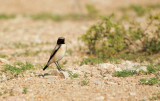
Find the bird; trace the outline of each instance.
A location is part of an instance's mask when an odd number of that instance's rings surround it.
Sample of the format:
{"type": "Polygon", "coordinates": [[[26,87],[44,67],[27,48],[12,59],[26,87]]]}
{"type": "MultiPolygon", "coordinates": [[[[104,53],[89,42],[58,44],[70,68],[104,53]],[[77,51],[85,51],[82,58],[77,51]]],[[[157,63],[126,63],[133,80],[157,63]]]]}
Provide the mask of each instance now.
{"type": "Polygon", "coordinates": [[[67,49],[67,45],[65,43],[65,38],[63,37],[59,37],[57,41],[57,43],[51,54],[49,59],[46,65],[43,69],[44,71],[51,63],[55,63],[57,67],[57,68],[59,71],[63,71],[63,70],[60,66],[58,62],[59,61],[63,58],[65,54],[67,49]]]}

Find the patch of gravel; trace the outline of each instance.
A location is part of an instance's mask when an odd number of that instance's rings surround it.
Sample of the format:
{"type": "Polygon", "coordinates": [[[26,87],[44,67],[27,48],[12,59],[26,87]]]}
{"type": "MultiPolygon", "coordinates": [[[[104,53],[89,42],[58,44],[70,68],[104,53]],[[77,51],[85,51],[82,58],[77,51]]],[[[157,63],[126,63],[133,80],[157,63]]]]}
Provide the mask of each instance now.
{"type": "Polygon", "coordinates": [[[115,71],[119,71],[126,70],[135,71],[139,72],[140,70],[147,71],[147,67],[139,63],[130,61],[122,61],[122,62],[118,64],[112,63],[107,63],[99,64],[99,67],[98,68],[102,71],[104,72],[105,71],[109,73],[113,73],[115,71]]]}
{"type": "MultiPolygon", "coordinates": [[[[134,76],[126,78],[123,78],[113,77],[112,74],[109,74],[104,77],[102,77],[101,73],[97,67],[87,65],[89,66],[83,66],[77,70],[73,71],[79,75],[77,78],[64,78],[56,74],[57,75],[53,74],[43,77],[41,77],[34,75],[31,76],[27,75],[32,73],[26,73],[25,72],[24,77],[19,77],[14,79],[1,82],[0,87],[4,87],[0,89],[2,93],[6,89],[13,89],[13,97],[10,97],[8,93],[7,94],[3,94],[1,100],[6,99],[12,99],[10,98],[16,99],[35,100],[46,100],[46,99],[50,101],[53,100],[83,100],[95,100],[95,99],[99,101],[110,100],[119,100],[117,99],[126,100],[132,100],[143,99],[144,97],[148,97],[152,93],[158,92],[160,90],[159,87],[153,86],[147,86],[139,85],[138,79],[142,77],[138,76],[134,76]],[[83,86],[79,83],[84,80],[89,82],[88,84],[83,86]],[[27,87],[27,93],[25,94],[21,93],[23,92],[23,87],[27,87]],[[85,70],[86,71],[89,70],[86,74],[85,70]],[[86,77],[83,76],[86,75],[86,77]]],[[[42,73],[47,73],[51,71],[56,71],[57,73],[57,70],[53,70],[49,69],[42,73]]],[[[39,70],[35,70],[37,71],[32,71],[34,72],[41,71],[39,70]]],[[[68,69],[72,70],[72,67],[68,69]]]]}

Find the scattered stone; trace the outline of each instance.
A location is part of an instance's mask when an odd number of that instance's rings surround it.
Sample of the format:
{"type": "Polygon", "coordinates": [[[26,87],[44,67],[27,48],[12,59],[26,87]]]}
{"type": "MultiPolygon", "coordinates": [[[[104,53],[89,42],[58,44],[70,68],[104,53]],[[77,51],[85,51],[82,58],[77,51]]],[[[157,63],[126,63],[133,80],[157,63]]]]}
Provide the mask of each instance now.
{"type": "Polygon", "coordinates": [[[84,66],[80,66],[79,69],[80,71],[86,73],[90,74],[91,70],[91,68],[87,65],[82,65],[84,66]]]}
{"type": "Polygon", "coordinates": [[[59,78],[64,78],[65,79],[69,78],[68,72],[64,71],[53,70],[53,73],[52,71],[51,75],[61,77],[59,78]]]}
{"type": "Polygon", "coordinates": [[[53,70],[51,74],[51,75],[56,76],[60,75],[59,74],[59,71],[57,70],[53,70]]]}
{"type": "Polygon", "coordinates": [[[7,80],[7,79],[6,75],[2,74],[0,81],[1,82],[7,80]]]}
{"type": "Polygon", "coordinates": [[[97,80],[95,81],[94,81],[96,85],[104,85],[104,81],[97,80]]]}
{"type": "Polygon", "coordinates": [[[100,64],[98,69],[99,69],[107,73],[113,73],[116,67],[115,65],[108,63],[103,63],[105,64],[100,64]]]}
{"type": "Polygon", "coordinates": [[[130,61],[124,61],[120,64],[117,64],[117,66],[123,70],[125,69],[130,70],[137,70],[134,68],[136,65],[140,65],[138,63],[134,63],[130,61]]]}
{"type": "Polygon", "coordinates": [[[35,76],[32,72],[30,75],[30,77],[34,77],[35,76]]]}
{"type": "Polygon", "coordinates": [[[115,71],[122,71],[122,69],[117,67],[116,66],[115,71]]]}
{"type": "Polygon", "coordinates": [[[105,84],[113,85],[117,85],[118,84],[113,82],[107,81],[105,81],[105,84]]]}
{"type": "Polygon", "coordinates": [[[113,77],[112,75],[108,74],[106,74],[104,78],[105,79],[109,79],[113,77]]]}
{"type": "Polygon", "coordinates": [[[111,68],[109,69],[116,67],[112,64],[108,63],[106,63],[98,65],[102,68],[106,69],[111,68]]]}
{"type": "Polygon", "coordinates": [[[9,64],[9,61],[5,59],[1,58],[0,59],[0,64],[4,63],[5,64],[9,64]]]}
{"type": "Polygon", "coordinates": [[[145,66],[141,66],[141,67],[137,69],[137,73],[138,72],[141,70],[144,70],[142,71],[147,72],[147,67],[145,66]]]}
{"type": "Polygon", "coordinates": [[[134,68],[129,68],[126,70],[132,71],[136,71],[137,69],[133,67],[134,68]]]}
{"type": "Polygon", "coordinates": [[[137,94],[134,92],[129,92],[129,95],[134,96],[137,94]]]}
{"type": "Polygon", "coordinates": [[[68,72],[62,71],[60,73],[60,77],[66,79],[70,78],[69,77],[69,76],[68,72]]]}

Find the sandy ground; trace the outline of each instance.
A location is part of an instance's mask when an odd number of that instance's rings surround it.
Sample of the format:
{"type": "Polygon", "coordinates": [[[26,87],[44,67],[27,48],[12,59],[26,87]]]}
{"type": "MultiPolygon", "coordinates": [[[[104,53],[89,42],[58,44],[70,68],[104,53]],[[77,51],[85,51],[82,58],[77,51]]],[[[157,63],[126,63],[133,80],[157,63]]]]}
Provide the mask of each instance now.
{"type": "MultiPolygon", "coordinates": [[[[30,70],[24,73],[24,75],[14,79],[10,80],[2,81],[0,84],[0,91],[1,93],[8,89],[12,89],[13,91],[9,93],[4,94],[0,97],[0,101],[137,101],[145,99],[147,101],[152,95],[152,94],[160,92],[160,88],[156,86],[152,86],[142,85],[138,82],[140,78],[148,77],[152,77],[154,75],[145,75],[126,77],[127,78],[115,77],[113,75],[113,71],[109,69],[99,68],[99,65],[94,66],[90,65],[86,65],[80,66],[79,63],[85,56],[80,54],[78,44],[83,44],[76,39],[83,34],[88,29],[90,25],[94,24],[97,21],[72,21],[68,20],[60,22],[48,21],[36,21],[29,18],[25,18],[21,16],[14,19],[4,20],[0,20],[0,53],[9,56],[5,59],[7,63],[12,64],[17,61],[26,62],[26,61],[30,62],[34,64],[44,65],[47,61],[50,54],[50,50],[54,48],[56,41],[59,36],[62,36],[66,38],[66,42],[69,50],[71,49],[73,51],[72,55],[68,54],[64,57],[60,63],[67,61],[65,68],[79,74],[79,78],[64,78],[60,76],[56,76],[52,75],[44,77],[38,77],[39,74],[49,73],[53,73],[53,68],[49,67],[46,71],[42,71],[42,68],[38,68],[34,70],[30,70]],[[33,56],[18,56],[13,54],[18,53],[22,53],[26,50],[33,51],[40,51],[39,55],[33,56]],[[22,48],[16,48],[13,43],[23,43],[31,45],[31,43],[35,43],[39,45],[22,48]],[[82,86],[81,81],[89,81],[88,85],[82,86]],[[23,87],[27,87],[27,93],[23,95],[23,87]],[[106,76],[104,78],[102,74],[106,76]]],[[[44,12],[49,12],[61,14],[76,12],[80,12],[85,13],[85,4],[93,4],[103,13],[108,14],[112,12],[116,12],[119,7],[123,7],[128,6],[131,4],[138,4],[142,5],[160,2],[159,0],[94,0],[31,0],[0,0],[0,13],[11,14],[34,14],[44,12]],[[80,6],[76,6],[78,1],[80,6]]],[[[0,66],[2,67],[4,63],[1,63],[0,66]]],[[[54,63],[51,67],[55,67],[54,63]]],[[[109,68],[113,68],[111,65],[109,68]]]]}

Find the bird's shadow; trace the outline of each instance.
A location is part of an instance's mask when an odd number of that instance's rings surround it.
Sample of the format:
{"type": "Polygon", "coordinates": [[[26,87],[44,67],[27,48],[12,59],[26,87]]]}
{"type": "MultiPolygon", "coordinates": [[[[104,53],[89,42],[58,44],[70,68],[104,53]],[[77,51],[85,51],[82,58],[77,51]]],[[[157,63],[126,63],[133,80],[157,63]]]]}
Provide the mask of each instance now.
{"type": "Polygon", "coordinates": [[[61,69],[61,71],[55,70],[54,72],[48,73],[42,73],[37,75],[37,77],[41,77],[52,76],[50,75],[54,76],[57,76],[61,74],[59,73],[65,74],[63,73],[69,71],[67,70],[61,69]]]}
{"type": "Polygon", "coordinates": [[[38,77],[43,77],[51,75],[51,73],[46,73],[42,74],[39,74],[38,77]]]}

